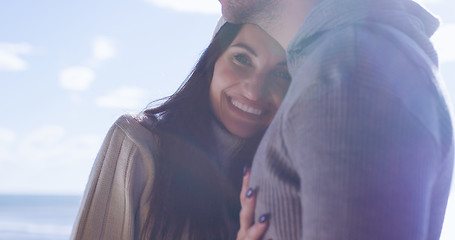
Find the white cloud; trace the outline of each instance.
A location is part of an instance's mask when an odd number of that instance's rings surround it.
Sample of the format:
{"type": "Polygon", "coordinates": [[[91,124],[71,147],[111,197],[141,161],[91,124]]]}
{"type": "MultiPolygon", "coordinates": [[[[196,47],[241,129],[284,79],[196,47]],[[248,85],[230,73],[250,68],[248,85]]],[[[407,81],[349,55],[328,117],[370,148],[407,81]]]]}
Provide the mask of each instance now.
{"type": "Polygon", "coordinates": [[[138,110],[146,105],[146,94],[144,90],[139,88],[131,87],[122,87],[112,92],[105,96],[100,97],[96,99],[96,104],[101,107],[116,108],[120,108],[124,110],[138,110]]]}
{"type": "Polygon", "coordinates": [[[455,24],[445,24],[447,25],[442,25],[432,38],[432,40],[438,53],[439,57],[441,63],[447,62],[455,60],[455,49],[454,45],[455,41],[455,24]]]}
{"type": "Polygon", "coordinates": [[[12,159],[13,154],[12,153],[12,146],[16,139],[16,134],[11,130],[3,128],[0,128],[0,162],[4,161],[8,161],[12,159]]]}
{"type": "Polygon", "coordinates": [[[55,147],[60,145],[65,134],[65,129],[59,126],[44,126],[32,132],[22,140],[19,146],[19,152],[23,160],[42,162],[44,160],[53,158],[57,155],[62,154],[60,147],[55,147]]]}
{"type": "Polygon", "coordinates": [[[221,7],[220,3],[216,0],[144,0],[150,3],[154,4],[160,7],[170,8],[177,11],[184,12],[191,12],[209,14],[221,14],[221,7]]]}
{"type": "Polygon", "coordinates": [[[32,48],[29,44],[25,43],[0,43],[0,71],[22,71],[27,69],[28,65],[26,61],[22,59],[19,55],[26,55],[31,54],[32,48]]]}
{"type": "Polygon", "coordinates": [[[116,52],[114,45],[112,40],[104,36],[100,36],[96,37],[93,43],[93,56],[95,60],[106,60],[111,58],[115,56],[116,52]]]}
{"type": "MultiPolygon", "coordinates": [[[[93,48],[91,57],[84,65],[91,67],[79,66],[72,66],[61,70],[59,74],[59,78],[60,86],[64,88],[69,90],[80,91],[87,90],[93,81],[95,77],[95,72],[91,69],[98,65],[102,61],[104,61],[112,58],[116,55],[116,51],[112,40],[104,36],[97,36],[93,42],[92,48],[93,48]]],[[[75,103],[79,103],[77,99],[72,98],[71,100],[75,103]]]]}
{"type": "Polygon", "coordinates": [[[90,85],[94,79],[95,78],[95,74],[90,68],[79,66],[73,66],[62,70],[59,75],[59,81],[61,86],[65,89],[79,91],[86,90],[90,85]]]}
{"type": "Polygon", "coordinates": [[[54,193],[76,193],[80,194],[84,188],[89,173],[94,160],[102,142],[102,136],[91,134],[70,135],[63,127],[55,125],[51,125],[38,128],[23,136],[18,136],[8,129],[0,129],[0,160],[1,164],[0,173],[0,193],[35,193],[39,194],[54,193]],[[1,157],[2,149],[7,147],[8,158],[1,157]]]}
{"type": "Polygon", "coordinates": [[[0,143],[10,143],[14,142],[14,141],[16,137],[15,133],[12,130],[4,128],[0,128],[0,143]]]}
{"type": "Polygon", "coordinates": [[[62,126],[50,125],[38,128],[26,136],[20,141],[18,149],[16,153],[21,162],[36,163],[45,163],[49,165],[57,163],[64,164],[77,163],[86,159],[93,160],[100,146],[102,138],[96,135],[89,134],[70,136],[62,126]]]}

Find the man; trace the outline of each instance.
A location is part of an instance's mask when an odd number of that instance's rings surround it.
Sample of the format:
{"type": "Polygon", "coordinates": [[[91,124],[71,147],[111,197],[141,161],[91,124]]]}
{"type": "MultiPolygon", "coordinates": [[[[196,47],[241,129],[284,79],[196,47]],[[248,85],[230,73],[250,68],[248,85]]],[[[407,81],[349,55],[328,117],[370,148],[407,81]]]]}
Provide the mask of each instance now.
{"type": "Polygon", "coordinates": [[[287,50],[288,65],[292,78],[292,83],[280,108],[262,141],[252,166],[250,185],[257,195],[255,213],[256,218],[270,214],[269,227],[263,239],[348,240],[376,239],[381,240],[404,239],[415,240],[439,239],[449,192],[453,166],[453,138],[450,114],[443,95],[443,89],[435,71],[438,65],[437,55],[429,39],[439,25],[439,21],[417,4],[409,0],[220,0],[224,17],[230,22],[245,22],[257,24],[265,30],[287,50]]]}

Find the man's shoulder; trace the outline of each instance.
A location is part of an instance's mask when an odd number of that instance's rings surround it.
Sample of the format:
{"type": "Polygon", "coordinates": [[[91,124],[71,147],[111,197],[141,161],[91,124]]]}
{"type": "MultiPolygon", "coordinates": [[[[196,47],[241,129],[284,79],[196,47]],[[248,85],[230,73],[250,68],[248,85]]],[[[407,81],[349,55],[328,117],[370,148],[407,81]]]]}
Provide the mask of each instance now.
{"type": "MultiPolygon", "coordinates": [[[[411,39],[404,34],[387,26],[373,23],[365,23],[361,24],[352,24],[344,26],[324,32],[321,32],[317,38],[312,43],[313,46],[309,45],[309,50],[308,54],[314,59],[318,59],[321,61],[330,63],[342,59],[344,63],[346,60],[357,61],[386,59],[395,56],[401,52],[420,51],[414,48],[410,48],[411,44],[411,39]],[[369,57],[366,59],[361,59],[364,57],[369,57]],[[403,37],[409,39],[403,40],[403,37]]],[[[403,57],[407,57],[405,54],[403,57]]]]}
{"type": "Polygon", "coordinates": [[[314,75],[318,78],[316,83],[325,83],[318,80],[321,78],[337,76],[341,78],[353,80],[367,80],[376,79],[378,84],[389,84],[393,87],[398,78],[403,85],[409,83],[414,84],[420,79],[428,84],[434,81],[438,77],[435,73],[435,65],[418,45],[408,36],[390,27],[374,23],[364,23],[362,24],[354,24],[348,25],[322,33],[310,44],[304,47],[304,50],[298,54],[297,61],[290,63],[290,69],[294,72],[293,79],[308,78],[309,76],[314,75]]]}
{"type": "Polygon", "coordinates": [[[293,79],[298,87],[291,88],[294,102],[307,100],[325,94],[339,94],[348,96],[352,94],[363,93],[372,97],[376,96],[376,103],[383,103],[387,97],[395,104],[399,105],[433,133],[440,139],[446,133],[440,133],[440,129],[450,129],[450,113],[444,95],[444,85],[439,81],[436,66],[425,53],[410,37],[395,29],[379,24],[357,24],[343,27],[323,34],[314,49],[298,67],[297,73],[293,79]],[[373,95],[368,93],[378,93],[373,95]]]}

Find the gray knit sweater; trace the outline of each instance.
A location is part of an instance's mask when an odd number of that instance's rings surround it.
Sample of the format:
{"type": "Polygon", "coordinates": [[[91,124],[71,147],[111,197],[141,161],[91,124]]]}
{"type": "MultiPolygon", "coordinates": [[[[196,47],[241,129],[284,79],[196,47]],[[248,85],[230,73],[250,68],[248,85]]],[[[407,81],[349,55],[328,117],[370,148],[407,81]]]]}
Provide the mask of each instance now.
{"type": "Polygon", "coordinates": [[[251,181],[251,186],[258,189],[258,194],[255,217],[270,213],[270,226],[264,239],[345,240],[434,240],[439,239],[449,192],[453,166],[453,139],[450,115],[443,93],[444,87],[436,75],[437,58],[429,38],[437,28],[439,22],[416,3],[406,0],[325,0],[314,9],[304,22],[288,49],[288,64],[292,79],[290,88],[274,120],[266,133],[253,162],[251,181]]]}

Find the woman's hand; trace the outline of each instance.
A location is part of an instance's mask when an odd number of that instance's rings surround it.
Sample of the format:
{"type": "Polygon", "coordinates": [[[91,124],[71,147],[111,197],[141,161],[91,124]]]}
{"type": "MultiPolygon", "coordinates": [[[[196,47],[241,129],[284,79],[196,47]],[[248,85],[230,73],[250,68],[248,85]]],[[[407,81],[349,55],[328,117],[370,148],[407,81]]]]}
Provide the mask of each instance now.
{"type": "Polygon", "coordinates": [[[240,229],[237,235],[237,240],[256,240],[261,238],[265,232],[268,226],[268,215],[262,215],[255,224],[253,220],[254,216],[254,212],[256,200],[257,191],[249,187],[250,173],[247,169],[245,175],[244,173],[242,188],[240,195],[241,206],[242,208],[240,212],[240,229]]]}

